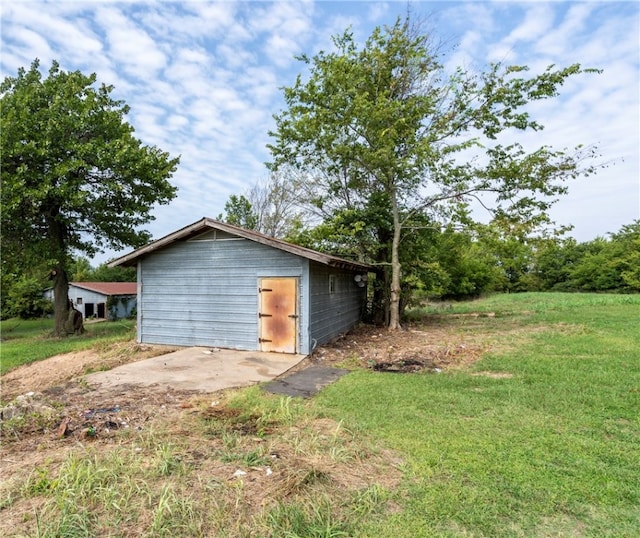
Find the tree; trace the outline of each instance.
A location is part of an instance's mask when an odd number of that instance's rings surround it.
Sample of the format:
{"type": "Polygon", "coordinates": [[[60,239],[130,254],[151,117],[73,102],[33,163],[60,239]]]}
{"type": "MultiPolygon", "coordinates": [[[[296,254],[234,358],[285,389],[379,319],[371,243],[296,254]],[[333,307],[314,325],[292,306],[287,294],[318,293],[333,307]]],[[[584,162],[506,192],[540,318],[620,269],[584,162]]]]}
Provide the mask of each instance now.
{"type": "Polygon", "coordinates": [[[301,225],[301,216],[297,210],[300,196],[297,191],[299,182],[289,169],[270,174],[267,179],[256,182],[244,195],[231,195],[225,204],[224,213],[219,215],[217,219],[262,233],[269,236],[279,238],[286,238],[301,225]]]}
{"type": "Polygon", "coordinates": [[[44,298],[43,293],[44,286],[41,278],[24,274],[15,276],[3,298],[2,313],[2,318],[17,317],[24,319],[28,319],[40,317],[51,312],[51,305],[50,301],[44,298]]]}
{"type": "Polygon", "coordinates": [[[133,136],[134,128],[124,120],[129,108],[124,102],[111,98],[112,86],[95,87],[96,75],[85,76],[79,71],[65,73],[55,61],[44,80],[39,70],[39,61],[35,60],[28,71],[21,67],[16,77],[7,77],[1,84],[1,142],[2,212],[1,221],[4,241],[21,247],[28,256],[44,261],[49,267],[55,295],[55,335],[67,334],[65,326],[68,315],[68,270],[73,252],[84,253],[90,257],[108,247],[115,249],[140,246],[150,239],[149,233],[137,228],[153,219],[151,210],[155,204],[165,204],[175,197],[176,189],[168,182],[180,161],[154,146],[146,146],[133,136]]]}
{"type": "Polygon", "coordinates": [[[72,281],[81,282],[135,282],[137,278],[137,272],[136,267],[129,267],[125,268],[120,266],[113,267],[109,267],[107,263],[102,263],[95,268],[90,265],[90,261],[86,258],[82,257],[77,257],[72,261],[67,269],[67,273],[72,281]]]}
{"type": "Polygon", "coordinates": [[[526,77],[528,67],[491,64],[486,72],[476,74],[460,69],[447,77],[434,44],[407,17],[384,29],[376,28],[360,50],[349,31],[334,38],[335,52],[321,52],[313,57],[301,56],[310,73],[306,83],[299,75],[294,85],[283,90],[287,108],[275,117],[276,122],[271,149],[273,171],[285,164],[328,178],[328,189],[316,201],[319,205],[356,198],[363,207],[373,198],[390,225],[391,241],[385,266],[390,266],[390,329],[400,328],[401,244],[404,230],[418,213],[426,213],[434,219],[453,218],[473,200],[478,200],[500,219],[524,220],[539,225],[549,223],[547,211],[557,196],[566,193],[565,179],[592,172],[592,168],[582,166],[582,159],[593,155],[593,149],[556,150],[545,145],[529,153],[519,142],[500,143],[498,136],[518,131],[543,129],[541,125],[530,117],[524,106],[530,102],[555,97],[567,78],[587,71],[577,64],[557,70],[552,66],[539,75],[526,77]]]}
{"type": "Polygon", "coordinates": [[[107,263],[102,263],[92,271],[90,275],[91,281],[102,282],[136,282],[137,278],[137,271],[136,267],[123,267],[119,266],[115,267],[109,267],[107,263]]]}
{"type": "Polygon", "coordinates": [[[230,196],[229,200],[225,204],[224,209],[225,213],[218,215],[217,219],[249,230],[257,230],[258,219],[249,200],[243,195],[238,196],[234,194],[230,196]]]}
{"type": "Polygon", "coordinates": [[[635,292],[640,291],[640,219],[631,224],[623,226],[619,232],[610,234],[610,239],[600,237],[579,246],[583,254],[570,272],[569,279],[572,288],[584,291],[602,291],[635,292]]]}
{"type": "Polygon", "coordinates": [[[573,291],[571,283],[571,274],[584,256],[584,248],[572,238],[563,239],[549,238],[539,243],[535,251],[533,271],[538,282],[540,290],[561,291],[573,291]]]}
{"type": "Polygon", "coordinates": [[[618,266],[621,271],[621,276],[625,284],[630,291],[640,292],[640,219],[636,219],[632,224],[623,226],[619,232],[612,235],[612,242],[620,245],[618,252],[619,257],[618,266]]]}
{"type": "Polygon", "coordinates": [[[67,274],[71,281],[78,282],[87,282],[93,280],[92,275],[93,271],[90,262],[87,258],[81,256],[76,258],[72,259],[67,268],[67,274]]]}

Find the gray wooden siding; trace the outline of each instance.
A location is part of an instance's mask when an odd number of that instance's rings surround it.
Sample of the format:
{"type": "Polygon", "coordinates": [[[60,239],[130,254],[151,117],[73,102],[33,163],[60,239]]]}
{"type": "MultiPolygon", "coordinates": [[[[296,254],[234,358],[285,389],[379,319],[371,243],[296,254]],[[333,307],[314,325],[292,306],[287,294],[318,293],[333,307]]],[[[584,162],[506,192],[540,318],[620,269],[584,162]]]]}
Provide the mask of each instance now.
{"type": "MultiPolygon", "coordinates": [[[[203,236],[194,240],[178,242],[143,259],[139,265],[139,341],[151,343],[192,346],[212,346],[253,351],[258,348],[258,281],[260,277],[294,276],[302,280],[308,261],[288,253],[245,239],[210,239],[203,236]]],[[[301,314],[298,337],[299,352],[306,353],[308,346],[308,333],[300,330],[306,323],[301,314]]],[[[304,285],[298,285],[299,301],[303,301],[304,285]]]]}
{"type": "Polygon", "coordinates": [[[366,289],[358,287],[354,281],[355,273],[331,268],[312,261],[310,269],[310,280],[311,284],[310,295],[310,336],[313,346],[325,343],[342,333],[346,332],[360,321],[366,289]],[[334,279],[334,291],[330,294],[330,274],[334,279]]]}

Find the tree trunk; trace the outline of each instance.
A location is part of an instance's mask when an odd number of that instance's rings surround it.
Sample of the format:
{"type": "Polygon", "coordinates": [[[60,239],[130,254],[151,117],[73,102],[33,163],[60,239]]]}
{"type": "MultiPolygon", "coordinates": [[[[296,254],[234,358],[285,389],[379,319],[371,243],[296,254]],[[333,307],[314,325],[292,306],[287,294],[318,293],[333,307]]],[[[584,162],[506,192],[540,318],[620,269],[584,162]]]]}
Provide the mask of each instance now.
{"type": "Polygon", "coordinates": [[[67,328],[67,323],[69,316],[69,306],[68,291],[69,287],[67,275],[62,263],[58,263],[53,273],[54,285],[54,336],[64,336],[68,333],[67,328]]]}
{"type": "Polygon", "coordinates": [[[388,268],[385,266],[383,270],[377,273],[374,283],[372,313],[372,321],[374,325],[387,327],[389,320],[389,281],[390,281],[388,268]]]}
{"type": "Polygon", "coordinates": [[[393,189],[390,194],[390,199],[392,207],[393,225],[393,234],[391,258],[391,276],[390,297],[389,330],[396,330],[401,329],[400,320],[401,266],[399,258],[399,251],[401,230],[401,226],[397,201],[396,194],[393,189]]]}
{"type": "Polygon", "coordinates": [[[54,336],[65,336],[70,333],[74,333],[73,322],[69,328],[69,320],[70,308],[68,296],[69,284],[66,269],[67,254],[66,253],[66,241],[67,231],[64,223],[59,220],[60,208],[53,202],[49,207],[47,212],[48,238],[50,245],[52,257],[56,260],[54,269],[50,272],[54,283],[54,336]]]}

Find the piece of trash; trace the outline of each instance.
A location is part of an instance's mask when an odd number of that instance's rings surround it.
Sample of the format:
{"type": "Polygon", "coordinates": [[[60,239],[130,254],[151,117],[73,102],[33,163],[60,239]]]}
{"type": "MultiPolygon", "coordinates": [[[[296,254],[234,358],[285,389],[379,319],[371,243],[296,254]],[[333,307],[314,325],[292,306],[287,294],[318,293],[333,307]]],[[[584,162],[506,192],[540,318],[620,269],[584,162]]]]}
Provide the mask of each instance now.
{"type": "Polygon", "coordinates": [[[215,407],[215,406],[219,405],[220,401],[216,400],[211,403],[211,407],[215,407]]]}
{"type": "Polygon", "coordinates": [[[265,472],[266,476],[269,476],[273,474],[273,472],[270,467],[267,467],[265,472]]]}
{"type": "Polygon", "coordinates": [[[442,370],[441,368],[433,368],[433,370],[431,370],[435,373],[439,373],[443,371],[442,370]]]}
{"type": "Polygon", "coordinates": [[[57,436],[58,438],[62,438],[68,434],[69,430],[68,425],[69,427],[70,419],[67,417],[65,417],[60,424],[57,430],[57,436]]]}
{"type": "Polygon", "coordinates": [[[85,430],[85,436],[89,438],[94,438],[96,435],[96,431],[94,426],[91,426],[85,430]]]}
{"type": "Polygon", "coordinates": [[[104,413],[116,413],[121,411],[120,407],[118,406],[114,406],[116,407],[107,408],[89,409],[85,411],[84,410],[84,415],[85,419],[92,418],[95,414],[104,413]]]}
{"type": "Polygon", "coordinates": [[[240,469],[237,469],[233,474],[233,476],[237,477],[246,475],[248,473],[240,469]]]}

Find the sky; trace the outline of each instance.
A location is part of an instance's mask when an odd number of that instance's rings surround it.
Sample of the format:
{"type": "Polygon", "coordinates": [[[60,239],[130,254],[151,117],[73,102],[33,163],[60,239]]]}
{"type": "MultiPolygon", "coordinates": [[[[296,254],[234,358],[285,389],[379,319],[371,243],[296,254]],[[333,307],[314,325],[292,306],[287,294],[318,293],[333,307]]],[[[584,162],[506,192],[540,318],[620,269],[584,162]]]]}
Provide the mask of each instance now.
{"type": "MultiPolygon", "coordinates": [[[[604,70],[600,75],[583,75],[570,79],[556,99],[535,104],[530,111],[546,129],[524,138],[527,144],[565,149],[581,144],[598,146],[600,167],[595,175],[570,183],[569,193],[554,206],[550,214],[557,224],[574,226],[570,234],[582,243],[615,232],[640,217],[640,3],[633,1],[578,2],[440,1],[388,2],[354,1],[236,2],[228,1],[55,1],[5,0],[0,4],[0,77],[15,76],[20,67],[28,68],[37,57],[44,73],[56,59],[64,70],[96,73],[98,82],[113,85],[112,97],[123,100],[132,108],[127,118],[144,144],[157,146],[182,160],[171,182],[179,188],[176,200],[153,209],[155,220],[145,226],[156,239],[205,217],[218,217],[231,194],[241,195],[257,182],[267,179],[269,131],[275,127],[273,116],[284,109],[282,87],[291,86],[305,67],[295,56],[332,50],[331,38],[350,28],[358,42],[364,42],[376,26],[391,25],[409,9],[442,44],[446,69],[485,70],[491,62],[529,66],[531,74],[540,72],[553,63],[560,68],[575,63],[604,70]]],[[[109,251],[91,260],[94,266],[126,252],[109,251]]]]}

